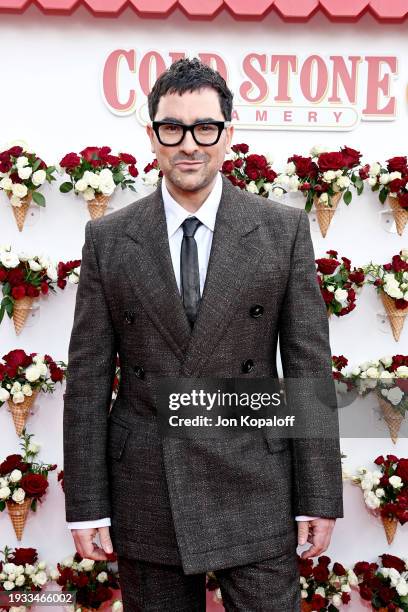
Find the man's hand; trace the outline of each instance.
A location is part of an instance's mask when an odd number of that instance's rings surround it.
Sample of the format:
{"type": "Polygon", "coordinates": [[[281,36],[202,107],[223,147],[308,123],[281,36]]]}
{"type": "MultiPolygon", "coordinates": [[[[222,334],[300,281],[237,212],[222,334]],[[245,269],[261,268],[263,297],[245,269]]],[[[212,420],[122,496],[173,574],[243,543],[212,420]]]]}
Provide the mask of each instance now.
{"type": "Polygon", "coordinates": [[[304,559],[319,555],[327,549],[330,543],[332,533],[336,519],[334,518],[317,518],[310,521],[298,521],[298,545],[304,545],[307,541],[313,545],[310,548],[302,552],[301,557],[304,559]]]}
{"type": "Polygon", "coordinates": [[[113,552],[113,548],[108,527],[104,527],[83,529],[71,529],[77,552],[82,556],[80,557],[96,560],[109,560],[109,555],[113,552]],[[93,540],[94,537],[98,532],[102,548],[97,545],[93,540]]]}

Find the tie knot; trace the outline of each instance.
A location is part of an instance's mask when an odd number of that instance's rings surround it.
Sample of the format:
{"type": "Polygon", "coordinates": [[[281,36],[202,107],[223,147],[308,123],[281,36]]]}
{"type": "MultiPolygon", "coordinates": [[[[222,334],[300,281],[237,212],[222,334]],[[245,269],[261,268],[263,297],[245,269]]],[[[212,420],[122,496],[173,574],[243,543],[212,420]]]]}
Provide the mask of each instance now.
{"type": "Polygon", "coordinates": [[[202,223],[200,220],[195,217],[187,217],[182,224],[184,235],[189,237],[193,237],[197,229],[202,223]]]}

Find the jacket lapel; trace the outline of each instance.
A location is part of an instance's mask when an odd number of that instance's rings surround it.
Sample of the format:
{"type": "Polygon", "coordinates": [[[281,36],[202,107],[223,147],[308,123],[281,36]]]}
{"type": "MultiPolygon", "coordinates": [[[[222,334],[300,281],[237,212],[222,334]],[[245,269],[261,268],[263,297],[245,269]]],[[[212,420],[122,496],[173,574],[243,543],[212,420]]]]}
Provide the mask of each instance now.
{"type": "Polygon", "coordinates": [[[217,214],[205,284],[195,325],[191,331],[174,275],[169,246],[166,222],[160,184],[152,195],[142,200],[125,232],[132,240],[127,243],[122,258],[122,264],[137,298],[141,303],[171,348],[182,362],[180,373],[186,376],[198,376],[203,365],[222,336],[240,301],[240,295],[248,283],[259,262],[263,251],[257,246],[259,221],[253,208],[242,193],[223,176],[223,190],[217,214]]]}

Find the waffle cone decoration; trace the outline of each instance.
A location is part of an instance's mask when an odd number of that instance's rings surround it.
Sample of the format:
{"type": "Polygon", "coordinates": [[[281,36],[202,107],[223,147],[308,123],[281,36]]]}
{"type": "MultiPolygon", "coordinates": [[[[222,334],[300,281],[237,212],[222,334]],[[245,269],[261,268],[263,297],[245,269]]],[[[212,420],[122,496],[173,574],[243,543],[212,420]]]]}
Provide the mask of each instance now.
{"type": "Polygon", "coordinates": [[[96,219],[104,216],[110,197],[111,196],[106,196],[100,193],[97,193],[94,199],[87,202],[89,212],[92,219],[96,219]]]}
{"type": "Polygon", "coordinates": [[[11,500],[7,500],[6,503],[8,511],[10,517],[18,540],[21,540],[25,524],[30,506],[32,502],[32,499],[26,497],[21,504],[15,502],[11,500]]]}
{"type": "Polygon", "coordinates": [[[398,520],[395,518],[384,517],[382,516],[381,518],[386,536],[388,544],[390,545],[393,541],[395,536],[398,524],[398,520]]]}
{"type": "Polygon", "coordinates": [[[393,335],[395,340],[398,341],[400,337],[404,324],[405,319],[408,313],[408,308],[403,310],[401,309],[397,309],[393,298],[383,291],[381,291],[381,297],[384,307],[389,319],[391,326],[393,335]]]}
{"type": "Polygon", "coordinates": [[[399,412],[387,401],[383,398],[379,396],[379,402],[384,418],[384,419],[387,424],[390,434],[390,436],[394,444],[397,442],[398,438],[399,431],[402,423],[405,417],[399,412]]]}
{"type": "Polygon", "coordinates": [[[316,209],[317,218],[322,235],[324,237],[326,236],[328,229],[336,210],[342,194],[343,193],[339,192],[332,196],[331,197],[331,206],[323,204],[318,202],[318,196],[315,196],[314,200],[314,204],[316,209]]]}
{"type": "MultiPolygon", "coordinates": [[[[20,233],[23,229],[25,220],[31,201],[32,197],[30,192],[23,198],[21,198],[21,206],[17,206],[11,205],[16,221],[20,233]]],[[[12,196],[12,193],[8,190],[7,194],[10,200],[12,196]]]]}
{"type": "Polygon", "coordinates": [[[11,412],[15,427],[16,433],[20,436],[27,420],[30,410],[35,399],[39,391],[34,389],[31,396],[26,396],[23,402],[15,404],[12,399],[8,400],[8,404],[11,412]]]}
{"type": "Polygon", "coordinates": [[[401,236],[408,221],[408,210],[401,207],[399,203],[398,198],[393,196],[388,196],[387,200],[389,205],[393,212],[393,216],[396,224],[398,234],[401,236]]]}
{"type": "Polygon", "coordinates": [[[23,328],[31,308],[32,302],[34,298],[30,296],[24,296],[23,298],[19,299],[14,302],[13,316],[13,320],[16,334],[19,334],[23,328]]]}

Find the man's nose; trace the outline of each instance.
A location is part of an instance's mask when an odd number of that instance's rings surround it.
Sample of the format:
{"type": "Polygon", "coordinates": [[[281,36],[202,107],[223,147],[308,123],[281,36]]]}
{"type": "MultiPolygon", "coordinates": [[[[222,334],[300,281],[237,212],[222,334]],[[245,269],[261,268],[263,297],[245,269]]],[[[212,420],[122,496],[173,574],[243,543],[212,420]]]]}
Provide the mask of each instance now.
{"type": "Polygon", "coordinates": [[[187,131],[183,140],[180,145],[181,150],[186,153],[190,154],[195,151],[198,150],[198,146],[193,137],[192,133],[189,131],[187,131]]]}

